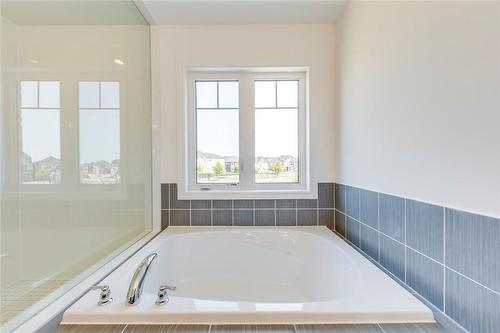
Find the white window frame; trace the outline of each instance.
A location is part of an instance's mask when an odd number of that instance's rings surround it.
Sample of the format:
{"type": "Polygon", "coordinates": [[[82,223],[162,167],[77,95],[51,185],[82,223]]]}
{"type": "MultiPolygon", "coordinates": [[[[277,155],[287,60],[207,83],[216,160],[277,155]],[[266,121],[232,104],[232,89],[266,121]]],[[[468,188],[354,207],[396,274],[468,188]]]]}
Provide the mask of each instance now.
{"type": "Polygon", "coordinates": [[[179,199],[251,199],[316,198],[316,193],[311,187],[309,170],[309,118],[308,95],[308,68],[304,67],[282,68],[191,68],[185,69],[182,81],[182,102],[179,129],[179,140],[181,147],[179,154],[179,199]],[[298,139],[299,182],[295,183],[255,183],[254,167],[255,163],[254,82],[261,80],[299,80],[298,139]],[[196,147],[196,118],[195,95],[195,82],[200,80],[209,81],[239,81],[239,134],[240,180],[238,184],[197,184],[196,171],[197,156],[196,147]]]}

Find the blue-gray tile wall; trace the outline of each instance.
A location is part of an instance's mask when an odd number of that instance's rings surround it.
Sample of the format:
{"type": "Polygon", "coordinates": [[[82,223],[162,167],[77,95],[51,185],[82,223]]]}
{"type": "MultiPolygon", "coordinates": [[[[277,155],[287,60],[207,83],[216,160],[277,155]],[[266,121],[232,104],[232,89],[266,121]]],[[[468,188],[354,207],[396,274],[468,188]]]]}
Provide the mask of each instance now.
{"type": "Polygon", "coordinates": [[[348,186],[346,186],[346,214],[356,219],[359,219],[360,203],[360,193],[359,189],[354,187],[348,186]]]}
{"type": "Polygon", "coordinates": [[[161,184],[161,225],[162,229],[172,226],[297,226],[313,226],[320,225],[329,227],[333,230],[335,223],[335,183],[318,183],[318,199],[285,199],[237,200],[179,200],[177,193],[177,184],[161,184]]]}
{"type": "Polygon", "coordinates": [[[350,217],[347,217],[346,224],[346,239],[347,239],[353,244],[358,247],[360,247],[360,224],[354,219],[350,217]]]}
{"type": "Polygon", "coordinates": [[[318,184],[318,207],[321,208],[335,208],[334,189],[334,184],[332,183],[322,183],[318,184]]]}
{"type": "Polygon", "coordinates": [[[275,211],[273,210],[257,210],[259,209],[255,210],[255,226],[274,226],[276,225],[275,220],[275,211]]]}
{"type": "Polygon", "coordinates": [[[335,230],[336,232],[344,237],[345,237],[346,233],[346,220],[345,216],[342,212],[338,211],[336,211],[335,214],[335,230]]]}
{"type": "Polygon", "coordinates": [[[380,240],[380,264],[383,266],[400,280],[405,283],[405,246],[401,243],[384,235],[381,235],[380,240]]]}
{"type": "Polygon", "coordinates": [[[500,295],[451,270],[446,269],[446,287],[445,295],[446,308],[445,313],[465,328],[472,333],[500,333],[500,295]]]}
{"type": "Polygon", "coordinates": [[[346,206],[346,186],[342,184],[337,184],[336,182],[335,187],[334,196],[335,208],[341,211],[341,212],[345,212],[346,206]]]}
{"type": "Polygon", "coordinates": [[[360,189],[360,216],[359,220],[369,226],[378,230],[378,193],[376,192],[360,189]]]}
{"type": "Polygon", "coordinates": [[[405,225],[405,201],[403,198],[385,194],[379,193],[379,215],[380,231],[389,236],[401,242],[404,241],[405,225]]]}
{"type": "Polygon", "coordinates": [[[334,228],[335,218],[335,211],[333,210],[319,210],[319,219],[318,224],[321,225],[327,226],[330,230],[334,228]]]}
{"type": "Polygon", "coordinates": [[[406,242],[410,247],[442,263],[443,262],[444,242],[444,208],[439,206],[433,205],[412,200],[406,200],[406,242]]]}
{"type": "Polygon", "coordinates": [[[410,289],[433,305],[436,319],[448,322],[449,326],[460,326],[472,333],[500,333],[500,219],[479,215],[382,193],[359,189],[359,216],[356,217],[355,204],[357,200],[355,187],[342,184],[335,184],[335,230],[358,250],[373,259],[375,263],[396,277],[398,282],[410,289]],[[355,231],[356,223],[359,223],[359,235],[355,231]],[[357,242],[359,236],[359,248],[357,242]]]}
{"type": "Polygon", "coordinates": [[[452,209],[446,209],[446,266],[465,275],[494,290],[500,293],[500,220],[492,218],[452,209]]]}
{"type": "Polygon", "coordinates": [[[363,252],[376,261],[379,261],[379,240],[378,242],[379,235],[378,231],[364,224],[360,223],[360,247],[363,252]]]}
{"type": "Polygon", "coordinates": [[[440,263],[418,253],[409,248],[406,248],[406,283],[413,289],[441,310],[443,310],[444,276],[444,266],[440,263]]]}

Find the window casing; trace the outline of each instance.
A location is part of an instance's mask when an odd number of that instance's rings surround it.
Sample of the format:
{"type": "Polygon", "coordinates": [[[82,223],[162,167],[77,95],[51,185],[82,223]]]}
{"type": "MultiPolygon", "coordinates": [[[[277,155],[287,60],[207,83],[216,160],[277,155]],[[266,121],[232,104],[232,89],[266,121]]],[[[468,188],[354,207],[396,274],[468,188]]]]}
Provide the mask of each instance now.
{"type": "MultiPolygon", "coordinates": [[[[287,198],[311,198],[315,195],[311,189],[309,178],[307,81],[307,68],[251,69],[233,69],[217,70],[196,68],[187,70],[185,78],[184,103],[182,110],[182,130],[180,136],[183,147],[180,153],[179,198],[287,198]],[[239,174],[238,181],[216,182],[200,182],[198,173],[202,169],[199,164],[199,111],[197,95],[197,85],[201,82],[237,82],[239,90],[238,105],[231,107],[238,112],[238,148],[237,161],[226,161],[224,166],[227,172],[237,163],[239,174]],[[272,138],[272,134],[264,133],[274,126],[260,126],[266,119],[266,112],[276,112],[287,114],[288,124],[295,124],[295,135],[290,130],[290,126],[281,127],[289,134],[283,140],[275,140],[268,146],[275,146],[274,151],[279,152],[283,148],[283,156],[257,156],[259,145],[263,146],[262,142],[272,138]],[[256,83],[263,82],[275,86],[288,84],[296,87],[296,105],[278,105],[277,96],[274,105],[258,105],[256,98],[256,83]],[[276,175],[258,169],[258,164],[274,164],[272,170],[276,171],[276,175]],[[294,169],[298,172],[292,177],[278,175],[282,172],[291,175],[294,169]],[[287,151],[294,151],[290,155],[287,151]]],[[[277,121],[276,114],[268,113],[270,121],[277,121]]],[[[216,131],[223,130],[223,126],[212,126],[216,131]]],[[[279,131],[279,121],[276,125],[278,133],[283,136],[279,131]]],[[[214,111],[221,109],[218,103],[214,111]]]]}

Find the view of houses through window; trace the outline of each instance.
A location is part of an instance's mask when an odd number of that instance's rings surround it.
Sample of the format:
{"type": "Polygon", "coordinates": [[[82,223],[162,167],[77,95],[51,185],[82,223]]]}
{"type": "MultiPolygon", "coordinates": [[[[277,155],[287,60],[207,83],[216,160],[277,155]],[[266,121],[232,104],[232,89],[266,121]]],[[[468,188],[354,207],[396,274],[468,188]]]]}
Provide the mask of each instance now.
{"type": "Polygon", "coordinates": [[[238,183],[240,171],[239,162],[239,81],[196,81],[195,93],[196,97],[196,109],[197,165],[197,183],[238,183]]]}
{"type": "Polygon", "coordinates": [[[196,137],[196,167],[197,183],[238,183],[240,175],[240,165],[239,148],[240,142],[254,141],[255,162],[254,167],[254,183],[295,183],[299,182],[298,171],[298,164],[299,130],[298,126],[299,106],[299,80],[253,80],[253,87],[254,105],[248,107],[254,110],[254,130],[250,139],[246,136],[240,139],[240,119],[239,90],[240,86],[238,81],[217,81],[195,81],[196,137]]]}
{"type": "Polygon", "coordinates": [[[255,172],[255,183],[294,183],[298,182],[298,106],[299,84],[297,80],[285,81],[255,81],[255,172]]]}

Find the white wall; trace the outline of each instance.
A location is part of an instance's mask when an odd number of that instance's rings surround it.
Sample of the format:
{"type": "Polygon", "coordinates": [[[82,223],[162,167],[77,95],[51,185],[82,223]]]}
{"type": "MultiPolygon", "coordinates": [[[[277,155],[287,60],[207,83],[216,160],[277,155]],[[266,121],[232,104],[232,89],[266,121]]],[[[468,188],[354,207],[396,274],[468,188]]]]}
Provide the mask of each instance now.
{"type": "Polygon", "coordinates": [[[334,100],[332,92],[334,88],[334,25],[259,25],[225,26],[161,26],[153,28],[153,66],[159,73],[153,73],[153,91],[161,95],[160,109],[161,115],[161,145],[162,163],[161,178],[163,182],[177,182],[178,148],[178,117],[180,113],[180,100],[179,82],[183,66],[220,66],[224,67],[253,66],[269,67],[276,66],[310,66],[310,72],[311,174],[311,181],[333,181],[334,171],[334,135],[333,131],[334,115],[334,100]]]}
{"type": "Polygon", "coordinates": [[[337,137],[336,180],[343,183],[498,217],[500,213],[500,2],[351,2],[336,25],[338,107],[336,118],[337,137]]]}

